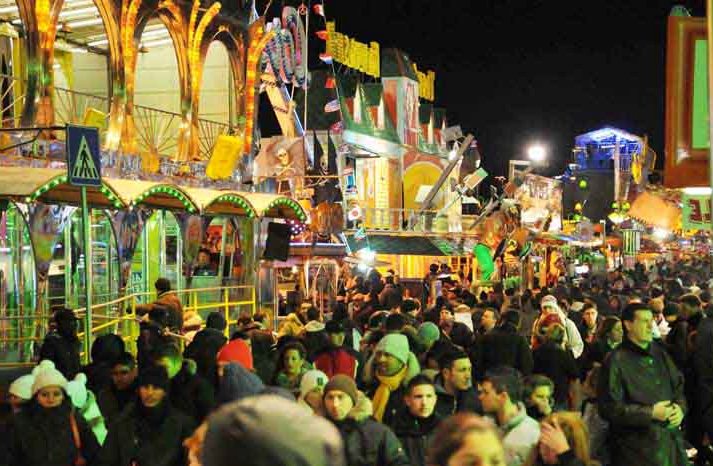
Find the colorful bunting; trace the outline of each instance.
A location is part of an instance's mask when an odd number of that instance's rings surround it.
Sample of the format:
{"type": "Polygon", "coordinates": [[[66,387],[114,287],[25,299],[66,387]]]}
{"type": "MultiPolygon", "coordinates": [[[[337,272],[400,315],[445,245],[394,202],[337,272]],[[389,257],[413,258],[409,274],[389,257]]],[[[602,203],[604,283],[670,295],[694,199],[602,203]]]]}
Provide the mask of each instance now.
{"type": "Polygon", "coordinates": [[[334,89],[336,86],[336,81],[334,77],[332,76],[330,76],[326,79],[325,84],[325,88],[328,89],[334,89]]]}
{"type": "Polygon", "coordinates": [[[324,110],[326,113],[330,113],[339,111],[340,109],[340,105],[338,99],[333,99],[335,100],[330,101],[325,105],[324,110]]]}
{"type": "Polygon", "coordinates": [[[336,133],[340,133],[343,131],[344,125],[343,127],[343,123],[341,120],[330,126],[330,131],[336,133]]]}
{"type": "Polygon", "coordinates": [[[320,61],[321,59],[324,63],[329,64],[331,65],[333,62],[333,58],[330,54],[326,53],[323,53],[319,55],[320,61]]]}

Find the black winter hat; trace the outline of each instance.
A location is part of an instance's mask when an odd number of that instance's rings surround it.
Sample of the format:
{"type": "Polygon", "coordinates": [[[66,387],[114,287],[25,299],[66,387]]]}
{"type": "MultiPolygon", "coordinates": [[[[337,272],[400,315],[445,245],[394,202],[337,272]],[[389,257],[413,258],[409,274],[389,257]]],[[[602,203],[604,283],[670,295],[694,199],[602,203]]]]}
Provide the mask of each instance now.
{"type": "Polygon", "coordinates": [[[150,385],[167,391],[170,385],[170,381],[166,370],[163,366],[157,365],[150,365],[141,370],[138,377],[138,387],[150,385]]]}

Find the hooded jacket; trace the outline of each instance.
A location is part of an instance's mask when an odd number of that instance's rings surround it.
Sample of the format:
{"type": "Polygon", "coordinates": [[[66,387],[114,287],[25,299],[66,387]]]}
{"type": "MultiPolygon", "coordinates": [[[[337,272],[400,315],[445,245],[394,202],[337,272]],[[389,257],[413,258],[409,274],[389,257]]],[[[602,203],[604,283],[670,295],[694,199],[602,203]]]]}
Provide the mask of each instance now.
{"type": "Polygon", "coordinates": [[[442,418],[435,412],[428,418],[416,418],[407,410],[402,410],[395,418],[393,424],[393,429],[395,434],[400,441],[408,456],[411,466],[426,466],[426,455],[431,445],[436,430],[442,418]]]}
{"type": "Polygon", "coordinates": [[[190,436],[196,425],[193,420],[170,405],[167,398],[157,408],[147,409],[138,402],[129,406],[116,421],[110,427],[106,441],[100,455],[98,466],[156,466],[182,466],[186,464],[186,453],[183,447],[183,441],[190,436]]]}
{"type": "MultiPolygon", "coordinates": [[[[584,343],[578,329],[576,324],[566,316],[564,312],[557,306],[556,311],[561,321],[565,328],[565,348],[570,351],[571,351],[575,359],[578,359],[584,351],[584,343]]],[[[539,317],[533,327],[532,347],[535,348],[539,345],[536,338],[542,316],[539,317]]]]}
{"type": "Polygon", "coordinates": [[[278,338],[285,336],[293,336],[297,337],[303,332],[304,326],[300,320],[296,313],[289,313],[280,326],[278,333],[278,338]]]}
{"type": "Polygon", "coordinates": [[[62,335],[56,331],[52,331],[46,335],[40,350],[39,360],[50,360],[54,363],[56,368],[70,381],[81,371],[80,354],[81,343],[76,336],[70,337],[62,335]]]}
{"type": "MultiPolygon", "coordinates": [[[[35,401],[31,401],[28,407],[15,416],[8,440],[8,465],[13,466],[67,466],[73,464],[77,456],[77,451],[73,437],[70,419],[71,408],[69,399],[66,399],[60,407],[49,409],[43,408],[35,401]]],[[[98,454],[99,446],[93,433],[88,425],[81,415],[74,413],[74,417],[77,425],[81,442],[81,453],[85,460],[91,465],[98,454]]]]}
{"type": "Polygon", "coordinates": [[[347,466],[409,466],[410,462],[401,443],[392,430],[383,424],[368,418],[358,422],[350,417],[340,422],[334,422],[340,433],[345,449],[347,466]]]}
{"type": "Polygon", "coordinates": [[[610,422],[610,447],[613,466],[629,466],[634,464],[655,465],[684,466],[687,462],[682,433],[677,429],[668,429],[665,424],[652,420],[652,406],[659,401],[670,400],[677,404],[686,412],[683,378],[671,358],[663,347],[655,342],[650,344],[648,349],[644,349],[626,339],[619,347],[612,351],[603,364],[598,387],[599,412],[604,419],[610,422]]]}
{"type": "Polygon", "coordinates": [[[216,356],[222,347],[227,343],[227,339],[223,333],[218,330],[211,328],[205,328],[197,333],[190,345],[188,345],[184,351],[184,357],[195,361],[197,366],[197,373],[213,384],[217,387],[217,367],[216,356]]]}

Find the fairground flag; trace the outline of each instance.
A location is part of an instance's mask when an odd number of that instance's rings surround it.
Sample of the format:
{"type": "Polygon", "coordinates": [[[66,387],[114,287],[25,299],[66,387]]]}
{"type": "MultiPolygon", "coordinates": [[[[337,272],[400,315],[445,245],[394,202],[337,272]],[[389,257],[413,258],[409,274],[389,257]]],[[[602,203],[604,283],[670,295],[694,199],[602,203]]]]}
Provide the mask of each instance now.
{"type": "Polygon", "coordinates": [[[323,4],[315,4],[313,7],[313,9],[315,13],[316,14],[323,17],[325,17],[323,4]]]}
{"type": "Polygon", "coordinates": [[[328,113],[335,112],[339,111],[340,109],[339,101],[336,99],[330,101],[325,105],[324,110],[324,111],[328,113]]]}
{"type": "Polygon", "coordinates": [[[334,77],[331,76],[327,78],[325,82],[325,88],[328,89],[334,89],[336,86],[336,81],[334,77]]]}
{"type": "Polygon", "coordinates": [[[328,38],[328,32],[325,30],[318,30],[320,31],[316,31],[315,34],[319,39],[326,41],[328,38]]]}
{"type": "Polygon", "coordinates": [[[330,55],[326,53],[323,53],[319,55],[320,60],[327,64],[332,64],[333,62],[333,57],[330,55]]]}

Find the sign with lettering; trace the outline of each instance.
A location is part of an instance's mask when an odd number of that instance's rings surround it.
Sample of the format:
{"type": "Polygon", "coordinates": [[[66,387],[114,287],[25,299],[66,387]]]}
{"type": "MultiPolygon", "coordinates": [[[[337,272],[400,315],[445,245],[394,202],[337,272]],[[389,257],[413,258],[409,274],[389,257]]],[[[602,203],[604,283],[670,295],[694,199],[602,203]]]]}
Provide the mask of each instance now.
{"type": "Polygon", "coordinates": [[[684,193],[682,199],[683,206],[682,213],[682,226],[684,230],[709,230],[711,227],[711,211],[710,196],[706,195],[688,194],[684,193]]]}
{"type": "MultiPolygon", "coordinates": [[[[380,77],[380,44],[373,41],[367,44],[336,31],[336,23],[329,20],[326,24],[326,55],[331,57],[335,61],[355,70],[359,71],[376,78],[380,77]]],[[[426,100],[435,101],[435,72],[431,70],[427,71],[420,71],[414,63],[414,70],[419,83],[419,96],[426,100]]]]}

